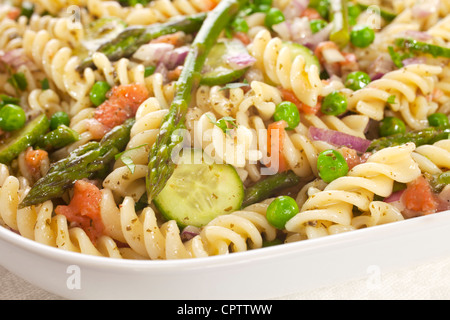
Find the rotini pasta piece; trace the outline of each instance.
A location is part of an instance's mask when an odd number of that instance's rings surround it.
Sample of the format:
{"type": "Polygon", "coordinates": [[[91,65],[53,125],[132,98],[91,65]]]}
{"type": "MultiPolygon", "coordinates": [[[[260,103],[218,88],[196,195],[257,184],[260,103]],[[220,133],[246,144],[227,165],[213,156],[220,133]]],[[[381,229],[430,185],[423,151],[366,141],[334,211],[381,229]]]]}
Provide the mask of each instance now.
{"type": "MultiPolygon", "coordinates": [[[[95,82],[95,75],[91,68],[87,68],[81,75],[76,69],[79,63],[79,58],[73,55],[72,51],[69,47],[63,46],[61,42],[52,38],[46,30],[35,32],[27,29],[24,34],[23,45],[25,52],[40,69],[44,71],[48,78],[54,83],[58,90],[68,95],[73,99],[77,101],[81,101],[86,99],[92,86],[95,82]]],[[[81,110],[71,110],[72,116],[81,110]]]]}
{"type": "Polygon", "coordinates": [[[93,244],[85,232],[78,227],[70,228],[66,219],[63,215],[52,216],[53,210],[53,203],[49,200],[39,205],[22,208],[19,208],[20,201],[24,198],[30,187],[23,178],[19,179],[14,176],[10,176],[8,169],[5,165],[0,164],[0,201],[5,204],[0,210],[0,220],[1,224],[17,232],[21,235],[42,244],[55,247],[62,249],[85,254],[103,256],[121,258],[116,243],[110,238],[106,236],[102,237],[98,240],[97,247],[93,244]]]}
{"type": "Polygon", "coordinates": [[[172,1],[166,0],[160,0],[152,1],[149,5],[145,6],[138,4],[133,7],[122,7],[117,1],[91,0],[87,0],[87,7],[91,15],[99,17],[105,17],[109,16],[118,17],[122,19],[130,25],[147,25],[158,22],[163,22],[173,17],[181,15],[186,15],[209,11],[215,6],[216,2],[212,0],[203,1],[199,0],[176,0],[172,1]]]}
{"type": "Polygon", "coordinates": [[[66,112],[69,111],[69,107],[66,102],[62,101],[56,92],[50,89],[45,90],[39,89],[33,89],[28,96],[28,105],[32,110],[41,113],[45,113],[49,119],[55,112],[62,111],[66,112]]]}
{"type": "MultiPolygon", "coordinates": [[[[313,193],[303,204],[299,213],[286,223],[286,231],[299,233],[308,239],[334,233],[338,230],[352,230],[353,207],[364,213],[369,213],[374,194],[384,197],[391,195],[394,180],[405,184],[412,181],[421,174],[420,168],[414,160],[411,155],[415,148],[413,142],[408,144],[383,149],[373,154],[366,162],[353,167],[346,176],[337,179],[331,182],[321,191],[313,193]]],[[[371,215],[376,214],[371,211],[371,215]]]]}
{"type": "Polygon", "coordinates": [[[446,114],[450,114],[450,67],[446,66],[441,74],[439,80],[436,84],[436,91],[434,96],[433,101],[436,101],[439,105],[438,111],[446,114]]]}
{"type": "Polygon", "coordinates": [[[161,108],[168,109],[173,99],[175,92],[175,86],[173,82],[166,83],[162,74],[157,72],[150,76],[145,78],[145,84],[149,92],[149,96],[154,96],[158,101],[161,107],[161,108]]]}
{"type": "Polygon", "coordinates": [[[17,21],[7,18],[0,20],[0,49],[5,51],[9,51],[15,49],[21,48],[22,44],[22,36],[25,29],[26,22],[26,18],[24,19],[19,18],[17,21]]]}
{"type": "Polygon", "coordinates": [[[397,208],[390,204],[382,201],[372,201],[369,205],[369,212],[365,214],[360,215],[352,218],[351,225],[354,229],[360,229],[366,227],[370,227],[383,224],[404,220],[404,218],[400,211],[397,208]]]}
{"type": "Polygon", "coordinates": [[[444,46],[450,42],[450,16],[447,16],[438,22],[433,26],[427,30],[427,33],[433,37],[433,41],[440,45],[444,45],[444,46]]]}
{"type": "Polygon", "coordinates": [[[212,111],[216,112],[219,116],[234,116],[236,113],[240,104],[244,98],[244,91],[240,88],[230,88],[228,93],[219,86],[211,86],[202,85],[197,89],[195,97],[196,99],[196,106],[205,112],[212,111]]]}
{"type": "Polygon", "coordinates": [[[432,145],[426,145],[418,146],[415,151],[412,155],[413,159],[417,162],[422,172],[426,172],[432,174],[438,174],[442,173],[443,169],[448,170],[450,169],[450,140],[446,139],[437,142],[432,145]]]}
{"type": "Polygon", "coordinates": [[[308,114],[304,114],[302,117],[302,122],[308,127],[312,126],[323,129],[328,129],[337,131],[362,138],[366,138],[365,133],[370,120],[368,116],[355,114],[345,116],[340,118],[335,116],[328,115],[324,115],[320,116],[308,114]]]}
{"type": "Polygon", "coordinates": [[[49,34],[53,38],[58,40],[72,48],[77,48],[85,36],[83,26],[80,21],[71,16],[65,17],[53,17],[49,15],[41,16],[37,14],[33,14],[30,18],[28,24],[28,29],[37,32],[45,29],[49,34]]]}
{"type": "Polygon", "coordinates": [[[49,12],[54,15],[61,14],[64,8],[66,13],[72,13],[72,11],[80,8],[86,6],[86,0],[73,0],[75,1],[69,0],[32,0],[38,7],[38,12],[49,12]]]}
{"type": "Polygon", "coordinates": [[[303,56],[298,54],[292,62],[291,50],[282,44],[282,40],[276,37],[272,38],[269,31],[265,30],[261,30],[255,37],[249,47],[250,54],[256,58],[256,67],[263,70],[268,80],[285,89],[291,90],[300,101],[309,106],[316,106],[323,85],[319,76],[319,69],[315,64],[307,67],[303,56]]]}
{"type": "MultiPolygon", "coordinates": [[[[250,206],[242,210],[226,215],[217,217],[201,229],[200,234],[187,241],[183,242],[180,236],[180,231],[175,221],[171,220],[161,224],[152,208],[147,206],[138,216],[135,210],[135,201],[130,197],[126,197],[119,207],[115,212],[110,220],[116,220],[111,225],[115,226],[115,232],[108,231],[112,237],[116,237],[125,243],[138,255],[147,259],[179,259],[203,257],[225,254],[232,252],[239,252],[262,247],[263,239],[270,241],[276,239],[276,229],[268,223],[265,217],[265,212],[271,200],[250,206]],[[116,228],[120,225],[121,232],[116,228]]],[[[107,216],[111,214],[110,206],[114,207],[112,196],[108,195],[102,205],[110,204],[107,216]]]]}
{"type": "Polygon", "coordinates": [[[383,118],[386,104],[395,112],[399,112],[410,127],[414,129],[419,129],[426,126],[426,116],[436,111],[436,105],[425,103],[427,96],[431,94],[435,87],[437,80],[436,76],[440,74],[443,68],[436,66],[422,64],[413,64],[385,74],[381,79],[373,81],[365,87],[350,94],[348,98],[348,108],[352,110],[376,120],[380,120],[383,118]]]}
{"type": "Polygon", "coordinates": [[[120,197],[131,196],[136,202],[140,198],[145,191],[145,176],[147,172],[148,154],[159,133],[159,128],[164,117],[168,113],[168,109],[162,109],[155,97],[149,98],[140,105],[135,116],[136,121],[131,129],[130,136],[130,140],[125,150],[127,157],[132,161],[135,166],[133,170],[127,167],[120,158],[114,163],[114,170],[104,179],[103,186],[112,190],[116,196],[122,196],[120,197]]]}
{"type": "Polygon", "coordinates": [[[113,63],[106,57],[106,55],[100,52],[95,52],[92,56],[93,62],[96,68],[95,74],[97,79],[102,79],[109,83],[110,86],[121,85],[127,85],[133,83],[145,83],[145,67],[141,64],[136,64],[125,58],[123,58],[113,63]]]}
{"type": "Polygon", "coordinates": [[[223,163],[230,164],[238,168],[243,168],[248,162],[255,163],[261,159],[262,153],[256,147],[255,133],[250,129],[243,125],[239,125],[226,133],[214,124],[217,120],[215,116],[212,112],[207,112],[201,116],[194,129],[194,146],[199,146],[210,157],[217,163],[223,163]]]}
{"type": "MultiPolygon", "coordinates": [[[[286,132],[283,136],[282,143],[282,149],[281,153],[286,161],[287,168],[293,170],[299,177],[309,177],[312,173],[311,169],[316,166],[314,164],[314,157],[317,157],[316,153],[318,154],[317,150],[312,144],[308,145],[314,150],[314,154],[309,150],[310,154],[307,154],[307,145],[305,149],[303,146],[311,142],[303,135],[296,133],[290,133],[286,132]]],[[[257,116],[249,116],[244,113],[238,113],[237,118],[237,122],[240,126],[251,129],[253,136],[252,141],[256,141],[258,145],[253,145],[260,153],[260,160],[263,164],[269,162],[268,149],[267,145],[268,141],[268,129],[261,117],[257,116]]],[[[245,167],[249,175],[253,181],[257,181],[262,177],[263,173],[258,167],[256,162],[248,162],[245,167]]],[[[268,172],[263,174],[269,174],[269,170],[268,172]]]]}

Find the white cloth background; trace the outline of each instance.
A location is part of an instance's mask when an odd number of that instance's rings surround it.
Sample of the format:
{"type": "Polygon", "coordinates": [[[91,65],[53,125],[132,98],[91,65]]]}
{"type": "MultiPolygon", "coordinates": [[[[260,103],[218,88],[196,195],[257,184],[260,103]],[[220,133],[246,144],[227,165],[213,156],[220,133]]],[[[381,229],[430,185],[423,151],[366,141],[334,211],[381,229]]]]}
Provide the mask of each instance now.
{"type": "MultiPolygon", "coordinates": [[[[335,285],[275,298],[275,299],[290,300],[298,299],[306,300],[310,299],[319,300],[325,299],[338,300],[450,300],[450,257],[444,259],[440,259],[408,268],[399,269],[393,272],[385,273],[381,273],[376,284],[368,278],[349,281],[335,285]]],[[[0,266],[0,300],[59,300],[65,299],[45,291],[32,285],[8,271],[0,266]]]]}

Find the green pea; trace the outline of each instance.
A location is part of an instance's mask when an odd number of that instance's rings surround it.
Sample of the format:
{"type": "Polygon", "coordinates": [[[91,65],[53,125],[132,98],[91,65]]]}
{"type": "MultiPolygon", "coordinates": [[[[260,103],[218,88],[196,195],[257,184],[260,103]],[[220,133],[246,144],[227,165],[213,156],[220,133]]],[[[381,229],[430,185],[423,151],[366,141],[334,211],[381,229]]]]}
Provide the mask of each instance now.
{"type": "Polygon", "coordinates": [[[427,119],[428,119],[429,125],[434,127],[447,126],[449,125],[449,120],[447,116],[443,113],[432,113],[434,114],[429,115],[427,119]]]}
{"type": "Polygon", "coordinates": [[[362,13],[361,12],[360,6],[352,3],[348,3],[348,17],[349,25],[352,26],[356,25],[358,16],[362,13]]]}
{"type": "Polygon", "coordinates": [[[248,32],[249,28],[249,27],[246,20],[245,19],[241,17],[238,17],[234,19],[231,24],[232,28],[235,32],[244,32],[244,33],[248,32]]]}
{"type": "Polygon", "coordinates": [[[272,6],[272,0],[254,0],[253,3],[257,6],[265,5],[272,6]]]}
{"type": "Polygon", "coordinates": [[[276,25],[284,21],[285,21],[285,19],[284,15],[281,10],[280,10],[276,8],[270,8],[267,12],[265,18],[264,23],[266,27],[271,28],[272,28],[273,25],[276,25]]]}
{"type": "Polygon", "coordinates": [[[323,99],[321,107],[321,111],[323,114],[336,116],[342,114],[347,110],[347,106],[348,104],[346,96],[338,91],[333,91],[333,92],[329,94],[323,99]]]}
{"type": "Polygon", "coordinates": [[[321,30],[325,27],[327,26],[327,22],[325,20],[319,19],[315,19],[310,21],[310,27],[313,34],[314,34],[321,30]]]}
{"type": "Polygon", "coordinates": [[[385,117],[384,119],[380,121],[379,128],[379,135],[383,137],[389,136],[400,133],[405,133],[406,131],[406,126],[404,122],[400,119],[395,117],[385,117]]]}
{"type": "Polygon", "coordinates": [[[106,96],[107,92],[111,89],[110,85],[107,82],[103,81],[97,81],[93,86],[90,92],[89,96],[91,101],[95,106],[99,106],[101,104],[106,100],[106,96]]]}
{"type": "Polygon", "coordinates": [[[300,114],[298,109],[296,105],[293,103],[289,101],[283,101],[276,106],[275,112],[273,116],[275,121],[278,121],[285,120],[288,126],[285,130],[292,130],[296,128],[300,122],[300,114]]]}
{"type": "Polygon", "coordinates": [[[337,151],[332,149],[328,149],[321,152],[317,159],[317,167],[320,178],[324,181],[328,183],[340,177],[344,176],[348,173],[349,169],[348,165],[345,159],[342,154],[337,151]]]}
{"type": "Polygon", "coordinates": [[[356,25],[352,30],[350,34],[350,40],[352,44],[356,47],[361,48],[365,48],[367,47],[374,41],[375,37],[375,33],[373,29],[368,26],[364,25],[356,25]]]}
{"type": "Polygon", "coordinates": [[[69,126],[70,122],[70,120],[69,116],[66,112],[62,111],[58,111],[60,112],[56,112],[51,116],[50,121],[50,129],[53,130],[57,129],[59,125],[64,125],[69,126]]]}
{"type": "Polygon", "coordinates": [[[354,91],[361,89],[366,86],[371,82],[371,78],[370,77],[367,73],[360,71],[355,71],[348,74],[346,79],[345,86],[350,89],[354,91]]]}
{"type": "Polygon", "coordinates": [[[253,3],[255,12],[268,12],[272,6],[272,0],[255,0],[253,3]]]}
{"type": "Polygon", "coordinates": [[[295,200],[288,196],[279,196],[271,202],[267,209],[266,214],[267,221],[273,226],[279,229],[284,229],[286,223],[299,212],[298,206],[295,200]]]}
{"type": "Polygon", "coordinates": [[[315,9],[320,15],[322,18],[327,19],[328,19],[329,11],[330,6],[331,8],[330,1],[328,0],[311,0],[309,3],[308,7],[315,9]]]}
{"type": "Polygon", "coordinates": [[[450,171],[447,171],[440,174],[437,180],[438,184],[444,184],[446,185],[450,184],[450,171]]]}
{"type": "Polygon", "coordinates": [[[0,109],[0,128],[5,131],[12,131],[17,130],[21,128],[25,125],[26,121],[26,115],[24,111],[20,106],[13,104],[7,104],[0,109]]]}

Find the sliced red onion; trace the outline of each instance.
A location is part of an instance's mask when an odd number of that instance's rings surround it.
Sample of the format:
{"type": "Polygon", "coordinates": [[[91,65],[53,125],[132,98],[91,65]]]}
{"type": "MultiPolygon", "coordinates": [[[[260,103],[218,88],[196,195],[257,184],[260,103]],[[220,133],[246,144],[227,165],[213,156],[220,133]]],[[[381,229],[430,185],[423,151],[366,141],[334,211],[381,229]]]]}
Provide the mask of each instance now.
{"type": "Polygon", "coordinates": [[[232,69],[238,70],[246,68],[251,66],[257,61],[254,57],[250,55],[245,53],[241,53],[241,54],[234,55],[232,56],[228,56],[225,61],[229,64],[232,69]]]}
{"type": "Polygon", "coordinates": [[[416,18],[421,19],[429,17],[431,14],[435,13],[438,9],[439,4],[440,0],[426,0],[428,1],[423,1],[419,2],[412,7],[411,12],[413,17],[416,18]]]}
{"type": "Polygon", "coordinates": [[[386,74],[387,73],[394,70],[395,66],[392,60],[388,54],[382,54],[375,59],[375,61],[370,64],[367,71],[372,81],[380,78],[386,74]]]}
{"type": "Polygon", "coordinates": [[[299,17],[303,11],[307,8],[309,4],[309,0],[293,0],[284,8],[283,13],[286,19],[289,20],[296,17],[299,17]]]}
{"type": "Polygon", "coordinates": [[[334,24],[330,23],[326,26],[326,27],[308,37],[304,38],[303,44],[312,50],[316,50],[315,49],[319,43],[323,42],[328,40],[332,29],[334,24]]]}
{"type": "Polygon", "coordinates": [[[309,131],[310,135],[313,140],[325,141],[338,147],[345,146],[349,148],[353,149],[361,153],[365,153],[371,142],[370,140],[365,139],[351,135],[334,130],[317,128],[310,126],[309,131]]]}
{"type": "Polygon", "coordinates": [[[310,36],[311,38],[312,32],[310,27],[310,23],[307,17],[297,17],[292,20],[292,23],[290,24],[291,40],[300,44],[306,43],[305,42],[307,38],[308,40],[310,36]]]}
{"type": "Polygon", "coordinates": [[[191,239],[200,234],[200,228],[193,226],[186,226],[182,231],[180,235],[182,242],[187,241],[191,239]]]}
{"type": "Polygon", "coordinates": [[[180,47],[176,48],[163,57],[160,61],[160,62],[165,64],[166,67],[170,70],[174,69],[175,68],[180,65],[183,65],[187,55],[188,55],[189,49],[187,46],[182,46],[184,47],[180,47]]]}
{"type": "Polygon", "coordinates": [[[389,196],[384,199],[384,202],[390,203],[393,202],[400,201],[402,196],[404,192],[404,190],[400,190],[395,192],[394,192],[389,196]]]}
{"type": "Polygon", "coordinates": [[[16,69],[23,65],[25,65],[32,71],[38,70],[37,69],[33,62],[29,59],[25,53],[23,48],[18,48],[8,51],[4,52],[0,52],[0,61],[13,68],[14,69],[16,69]]]}
{"type": "Polygon", "coordinates": [[[403,65],[405,66],[413,64],[421,64],[426,62],[426,59],[423,57],[412,57],[414,58],[409,58],[402,60],[403,65]]]}
{"type": "Polygon", "coordinates": [[[174,50],[174,46],[172,44],[164,43],[150,43],[141,46],[138,50],[134,53],[133,58],[140,60],[146,64],[155,65],[174,50]]]}
{"type": "Polygon", "coordinates": [[[404,32],[404,34],[405,36],[413,38],[416,40],[420,41],[424,41],[431,40],[432,38],[432,36],[426,32],[421,31],[409,30],[408,30],[404,32]]]}

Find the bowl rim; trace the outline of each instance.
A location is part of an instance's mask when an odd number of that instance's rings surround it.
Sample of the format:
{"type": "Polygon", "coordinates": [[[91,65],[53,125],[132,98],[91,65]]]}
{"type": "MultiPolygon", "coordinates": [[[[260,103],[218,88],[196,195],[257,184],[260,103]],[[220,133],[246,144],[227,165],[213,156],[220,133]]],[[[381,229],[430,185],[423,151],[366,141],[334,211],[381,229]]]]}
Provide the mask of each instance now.
{"type": "MultiPolygon", "coordinates": [[[[24,237],[0,225],[0,239],[29,252],[54,260],[70,264],[78,264],[95,268],[99,267],[119,271],[125,269],[132,268],[147,272],[152,271],[165,272],[169,273],[180,268],[186,269],[192,269],[222,267],[226,265],[242,264],[261,260],[274,259],[278,257],[298,253],[306,254],[313,252],[317,254],[317,250],[329,250],[333,248],[363,240],[376,241],[378,236],[385,233],[398,236],[405,233],[410,233],[412,228],[417,228],[441,220],[446,214],[449,218],[450,210],[427,215],[393,222],[331,235],[313,239],[309,239],[268,247],[221,255],[187,259],[159,260],[142,260],[124,259],[96,256],[63,250],[59,248],[46,245],[24,237]]],[[[450,226],[450,217],[447,222],[450,226]]]]}

